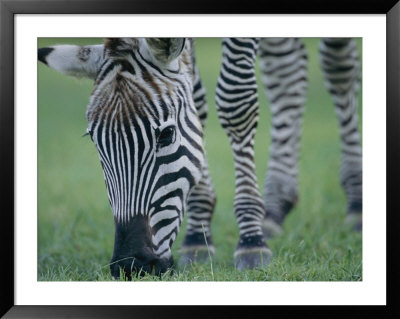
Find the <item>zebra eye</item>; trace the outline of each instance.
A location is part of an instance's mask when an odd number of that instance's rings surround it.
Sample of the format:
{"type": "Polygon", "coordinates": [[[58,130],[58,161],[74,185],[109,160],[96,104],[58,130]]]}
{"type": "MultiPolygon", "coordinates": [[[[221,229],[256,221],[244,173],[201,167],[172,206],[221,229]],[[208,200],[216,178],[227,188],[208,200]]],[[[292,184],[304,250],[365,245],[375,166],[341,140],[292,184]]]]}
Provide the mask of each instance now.
{"type": "Polygon", "coordinates": [[[168,145],[174,142],[175,140],[175,128],[172,126],[168,126],[161,131],[158,137],[157,142],[160,147],[163,147],[168,145]]]}

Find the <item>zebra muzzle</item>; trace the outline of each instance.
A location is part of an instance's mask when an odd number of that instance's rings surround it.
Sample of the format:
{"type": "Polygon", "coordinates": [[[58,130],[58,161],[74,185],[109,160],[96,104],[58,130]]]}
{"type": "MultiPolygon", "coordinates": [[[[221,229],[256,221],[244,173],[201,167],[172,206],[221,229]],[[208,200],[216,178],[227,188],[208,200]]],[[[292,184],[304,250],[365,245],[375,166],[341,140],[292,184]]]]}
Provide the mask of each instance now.
{"type": "Polygon", "coordinates": [[[166,272],[173,264],[172,258],[161,258],[155,254],[152,248],[153,246],[151,232],[147,218],[141,215],[133,217],[130,221],[122,224],[115,220],[115,234],[114,251],[110,266],[111,274],[115,279],[120,278],[121,274],[126,280],[131,280],[133,276],[142,276],[146,274],[154,274],[159,276],[166,272]]]}
{"type": "Polygon", "coordinates": [[[126,280],[132,280],[132,276],[138,277],[142,277],[147,274],[151,274],[153,275],[160,276],[167,272],[173,264],[172,257],[171,259],[153,258],[147,259],[142,259],[134,257],[126,257],[119,260],[112,262],[110,266],[111,274],[114,279],[122,278],[126,280]]]}

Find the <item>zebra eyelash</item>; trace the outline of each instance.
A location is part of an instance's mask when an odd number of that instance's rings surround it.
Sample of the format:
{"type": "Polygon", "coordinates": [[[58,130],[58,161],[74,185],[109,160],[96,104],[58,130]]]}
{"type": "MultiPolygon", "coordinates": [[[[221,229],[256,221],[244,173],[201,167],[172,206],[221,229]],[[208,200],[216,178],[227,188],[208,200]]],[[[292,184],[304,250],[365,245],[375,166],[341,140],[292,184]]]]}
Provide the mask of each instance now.
{"type": "Polygon", "coordinates": [[[87,137],[85,136],[91,135],[91,132],[88,128],[86,131],[82,136],[83,137],[87,137]]]}

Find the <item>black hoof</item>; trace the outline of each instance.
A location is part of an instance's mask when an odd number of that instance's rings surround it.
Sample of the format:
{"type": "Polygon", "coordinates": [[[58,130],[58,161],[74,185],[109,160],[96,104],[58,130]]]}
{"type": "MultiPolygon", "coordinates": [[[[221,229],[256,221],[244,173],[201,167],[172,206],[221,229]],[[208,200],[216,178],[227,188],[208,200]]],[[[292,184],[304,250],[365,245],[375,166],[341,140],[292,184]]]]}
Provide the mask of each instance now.
{"type": "MultiPolygon", "coordinates": [[[[267,208],[266,211],[265,216],[262,222],[262,229],[265,239],[269,239],[276,236],[280,235],[283,231],[281,226],[287,216],[292,210],[296,204],[298,199],[298,195],[294,195],[293,199],[289,200],[284,199],[280,200],[278,207],[275,209],[267,208]]],[[[268,205],[265,206],[268,207],[268,205]]]]}
{"type": "Polygon", "coordinates": [[[207,263],[213,258],[215,253],[211,237],[209,236],[205,237],[203,233],[193,233],[195,234],[186,235],[180,252],[181,256],[177,264],[181,267],[195,263],[207,263]]]}
{"type": "Polygon", "coordinates": [[[352,229],[356,231],[362,231],[362,199],[352,199],[352,200],[348,202],[348,210],[346,220],[346,224],[351,226],[352,229]]]}
{"type": "Polygon", "coordinates": [[[266,268],[271,261],[272,257],[272,253],[266,244],[264,240],[263,236],[257,235],[258,236],[245,237],[240,239],[239,243],[234,255],[236,268],[240,270],[259,268],[266,268]]]}
{"type": "Polygon", "coordinates": [[[272,253],[270,249],[266,247],[261,248],[255,248],[243,250],[237,250],[234,255],[235,259],[236,269],[241,270],[259,268],[267,268],[271,261],[272,257],[272,253]]]}
{"type": "Polygon", "coordinates": [[[362,213],[362,199],[357,199],[359,200],[352,200],[349,202],[348,203],[348,214],[362,213]]]}
{"type": "Polygon", "coordinates": [[[362,231],[362,213],[349,213],[346,218],[345,223],[351,227],[352,229],[352,230],[360,232],[362,231]]]}
{"type": "Polygon", "coordinates": [[[209,262],[213,260],[215,254],[214,247],[212,246],[183,246],[180,251],[181,255],[181,256],[178,262],[178,266],[180,267],[184,267],[193,263],[198,263],[200,264],[209,262]]]}

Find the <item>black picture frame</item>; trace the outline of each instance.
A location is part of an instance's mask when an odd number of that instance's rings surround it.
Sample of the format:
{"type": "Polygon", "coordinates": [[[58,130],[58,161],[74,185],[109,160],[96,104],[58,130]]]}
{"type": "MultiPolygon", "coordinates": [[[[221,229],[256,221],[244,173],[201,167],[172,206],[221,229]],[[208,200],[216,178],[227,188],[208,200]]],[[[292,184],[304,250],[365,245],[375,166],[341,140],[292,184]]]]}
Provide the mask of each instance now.
{"type": "Polygon", "coordinates": [[[131,306],[15,306],[14,301],[15,290],[14,285],[14,164],[15,158],[14,145],[14,19],[16,14],[150,14],[235,14],[239,13],[254,14],[373,14],[386,14],[387,27],[386,31],[387,47],[387,98],[386,113],[387,133],[386,148],[387,164],[386,168],[387,184],[387,306],[371,307],[350,307],[346,306],[332,307],[316,307],[312,309],[308,307],[271,307],[267,310],[256,308],[269,316],[286,314],[290,312],[299,316],[305,315],[312,316],[322,311],[331,315],[347,317],[366,314],[381,318],[399,316],[399,310],[396,293],[399,282],[398,270],[399,262],[395,258],[398,253],[396,245],[399,241],[398,234],[395,229],[398,224],[397,185],[399,177],[397,166],[400,161],[398,139],[400,133],[400,0],[394,0],[328,0],[290,1],[286,0],[270,2],[266,1],[261,5],[252,1],[247,1],[245,6],[241,3],[227,3],[206,0],[194,2],[178,0],[169,1],[155,0],[137,0],[133,1],[115,0],[55,0],[51,1],[35,0],[0,0],[0,126],[0,162],[1,200],[1,220],[0,241],[2,246],[0,268],[1,305],[0,314],[6,318],[117,318],[136,317],[140,318],[167,317],[176,317],[185,314],[195,317],[214,315],[219,316],[226,316],[228,310],[238,315],[250,316],[247,308],[205,307],[131,306]]]}

